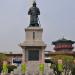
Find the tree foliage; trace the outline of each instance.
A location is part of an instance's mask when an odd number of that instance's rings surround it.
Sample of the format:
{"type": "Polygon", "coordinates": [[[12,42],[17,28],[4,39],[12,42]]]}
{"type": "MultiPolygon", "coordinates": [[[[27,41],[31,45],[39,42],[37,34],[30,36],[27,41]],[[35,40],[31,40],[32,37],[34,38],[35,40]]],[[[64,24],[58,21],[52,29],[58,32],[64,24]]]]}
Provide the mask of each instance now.
{"type": "Polygon", "coordinates": [[[0,63],[3,63],[4,60],[8,61],[8,58],[5,54],[1,53],[0,54],[0,63]]]}
{"type": "Polygon", "coordinates": [[[73,58],[74,60],[73,56],[67,55],[56,55],[51,58],[56,62],[60,59],[63,60],[63,63],[68,62],[70,63],[73,62],[73,58]]]}
{"type": "Polygon", "coordinates": [[[53,61],[56,63],[58,63],[58,60],[61,59],[62,60],[62,64],[63,64],[65,69],[67,70],[68,69],[72,69],[73,65],[72,67],[73,63],[73,58],[74,60],[73,56],[67,55],[56,55],[54,56],[53,57],[53,61]]]}

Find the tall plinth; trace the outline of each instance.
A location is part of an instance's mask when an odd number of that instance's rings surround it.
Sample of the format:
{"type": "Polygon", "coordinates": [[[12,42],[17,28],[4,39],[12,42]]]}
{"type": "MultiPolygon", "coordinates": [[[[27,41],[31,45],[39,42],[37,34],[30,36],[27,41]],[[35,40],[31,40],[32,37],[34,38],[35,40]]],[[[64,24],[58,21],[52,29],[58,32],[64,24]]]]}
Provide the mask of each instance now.
{"type": "Polygon", "coordinates": [[[42,39],[42,35],[43,29],[40,27],[29,27],[25,29],[26,37],[24,42],[22,43],[20,43],[20,45],[23,50],[23,61],[25,62],[34,61],[38,61],[44,63],[44,52],[46,45],[43,41],[42,39]]]}
{"type": "MultiPolygon", "coordinates": [[[[19,44],[21,45],[20,46],[23,50],[23,62],[27,64],[28,66],[28,70],[32,70],[35,71],[36,70],[36,66],[40,63],[44,63],[44,53],[46,45],[43,41],[42,38],[43,29],[40,27],[27,27],[25,30],[25,35],[26,33],[25,37],[26,37],[24,42],[19,44]]],[[[38,68],[38,67],[37,66],[37,68],[38,68]]]]}

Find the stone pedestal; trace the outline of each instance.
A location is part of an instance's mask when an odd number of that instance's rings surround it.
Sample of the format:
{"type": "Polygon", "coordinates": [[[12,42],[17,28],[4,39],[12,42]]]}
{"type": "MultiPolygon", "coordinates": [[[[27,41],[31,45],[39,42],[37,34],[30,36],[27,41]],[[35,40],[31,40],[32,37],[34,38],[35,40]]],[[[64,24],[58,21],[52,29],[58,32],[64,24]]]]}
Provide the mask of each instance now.
{"type": "Polygon", "coordinates": [[[25,37],[25,41],[24,42],[20,44],[21,49],[22,47],[23,53],[23,60],[22,61],[27,64],[27,68],[30,72],[37,71],[39,71],[38,64],[40,63],[44,63],[44,53],[46,45],[43,41],[42,38],[43,29],[40,27],[27,27],[25,30],[25,35],[26,33],[25,37]],[[32,71],[32,70],[33,70],[34,71],[32,71]]]}

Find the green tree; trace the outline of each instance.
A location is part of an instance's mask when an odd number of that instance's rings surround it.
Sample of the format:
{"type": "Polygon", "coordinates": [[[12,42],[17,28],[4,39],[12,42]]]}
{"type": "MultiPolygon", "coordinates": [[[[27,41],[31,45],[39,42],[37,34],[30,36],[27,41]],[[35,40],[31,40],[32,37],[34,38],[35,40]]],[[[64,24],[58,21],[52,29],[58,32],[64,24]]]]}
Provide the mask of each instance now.
{"type": "Polygon", "coordinates": [[[6,60],[6,61],[9,60],[7,56],[5,54],[1,53],[0,54],[0,74],[2,70],[3,61],[6,60]]]}
{"type": "Polygon", "coordinates": [[[8,61],[8,58],[5,54],[1,53],[0,54],[0,64],[2,64],[4,60],[8,61]]]}
{"type": "Polygon", "coordinates": [[[64,67],[65,73],[65,75],[67,75],[71,69],[72,72],[73,65],[72,67],[73,63],[73,58],[74,60],[73,56],[63,54],[63,55],[60,54],[58,55],[53,56],[53,59],[55,63],[58,63],[58,61],[60,58],[63,62],[62,63],[64,67]]]}
{"type": "Polygon", "coordinates": [[[62,55],[58,54],[60,55],[56,55],[51,58],[56,62],[58,62],[59,58],[60,59],[64,62],[62,63],[72,63],[74,58],[72,57],[74,56],[66,55],[62,55]]]}

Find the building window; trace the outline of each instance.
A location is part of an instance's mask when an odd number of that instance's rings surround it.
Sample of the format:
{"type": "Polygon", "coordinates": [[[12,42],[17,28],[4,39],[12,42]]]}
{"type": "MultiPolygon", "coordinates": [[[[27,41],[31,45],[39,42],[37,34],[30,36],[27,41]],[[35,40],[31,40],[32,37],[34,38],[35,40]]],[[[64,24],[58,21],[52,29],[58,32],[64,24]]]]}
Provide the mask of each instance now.
{"type": "Polygon", "coordinates": [[[35,32],[33,32],[33,41],[35,38],[35,32]]]}
{"type": "Polygon", "coordinates": [[[39,50],[29,50],[28,53],[28,60],[31,61],[38,61],[39,59],[39,50]]]}

